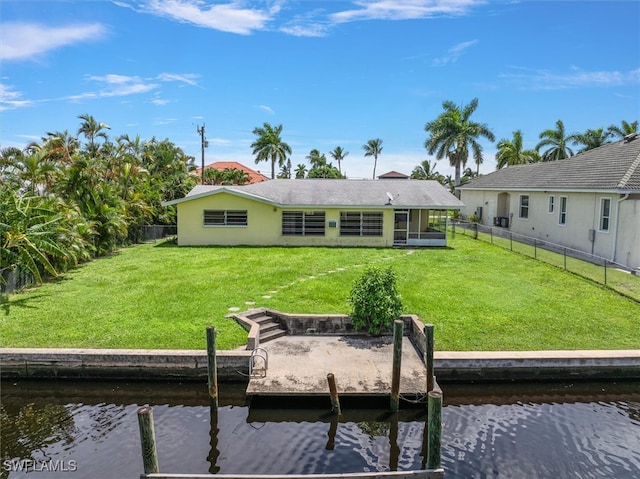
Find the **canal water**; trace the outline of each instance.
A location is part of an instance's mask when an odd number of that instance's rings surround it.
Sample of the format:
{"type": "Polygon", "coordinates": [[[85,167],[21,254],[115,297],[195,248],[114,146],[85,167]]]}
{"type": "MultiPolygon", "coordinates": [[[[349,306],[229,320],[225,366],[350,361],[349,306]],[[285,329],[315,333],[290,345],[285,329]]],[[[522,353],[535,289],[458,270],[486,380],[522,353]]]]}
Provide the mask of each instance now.
{"type": "MultiPolygon", "coordinates": [[[[137,478],[143,471],[136,410],[147,403],[153,407],[160,471],[173,473],[294,474],[335,473],[421,469],[425,462],[425,415],[423,407],[406,403],[400,414],[390,414],[379,404],[343,404],[343,415],[338,422],[328,411],[330,404],[299,405],[275,403],[245,405],[244,385],[222,385],[218,414],[211,414],[205,384],[32,382],[3,382],[0,387],[1,451],[0,478],[137,478]]],[[[640,383],[636,382],[517,385],[444,385],[442,461],[446,478],[619,478],[640,478],[640,383]]]]}

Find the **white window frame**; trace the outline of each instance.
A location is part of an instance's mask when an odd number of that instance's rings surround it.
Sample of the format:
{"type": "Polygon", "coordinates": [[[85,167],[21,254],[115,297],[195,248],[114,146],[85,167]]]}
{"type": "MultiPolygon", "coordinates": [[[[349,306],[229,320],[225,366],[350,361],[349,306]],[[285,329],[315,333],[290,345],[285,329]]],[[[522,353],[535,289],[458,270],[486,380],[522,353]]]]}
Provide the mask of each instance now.
{"type": "Polygon", "coordinates": [[[600,206],[599,217],[598,232],[608,233],[610,231],[611,219],[611,206],[612,202],[610,197],[600,197],[600,206]],[[607,210],[607,214],[605,216],[604,205],[606,201],[608,204],[607,210]],[[606,228],[603,227],[604,220],[606,220],[606,228]]]}
{"type": "Polygon", "coordinates": [[[548,212],[549,214],[553,214],[555,211],[555,195],[549,195],[548,200],[548,212]]]}
{"type": "Polygon", "coordinates": [[[518,216],[519,219],[527,220],[529,219],[530,201],[530,195],[520,195],[519,197],[518,216]],[[526,205],[523,204],[523,199],[526,198],[526,205]],[[523,211],[525,211],[526,209],[526,216],[523,215],[523,211]]]}
{"type": "Polygon", "coordinates": [[[282,236],[325,236],[325,225],[326,211],[312,211],[290,210],[282,211],[282,236]]]}
{"type": "Polygon", "coordinates": [[[567,222],[568,199],[568,197],[566,196],[560,196],[559,207],[558,224],[561,226],[566,226],[567,222]]]}
{"type": "Polygon", "coordinates": [[[203,210],[203,227],[248,227],[248,214],[247,210],[203,210]],[[213,215],[217,216],[220,222],[211,222],[212,217],[213,215]],[[207,222],[207,217],[209,217],[209,222],[207,222]]]}

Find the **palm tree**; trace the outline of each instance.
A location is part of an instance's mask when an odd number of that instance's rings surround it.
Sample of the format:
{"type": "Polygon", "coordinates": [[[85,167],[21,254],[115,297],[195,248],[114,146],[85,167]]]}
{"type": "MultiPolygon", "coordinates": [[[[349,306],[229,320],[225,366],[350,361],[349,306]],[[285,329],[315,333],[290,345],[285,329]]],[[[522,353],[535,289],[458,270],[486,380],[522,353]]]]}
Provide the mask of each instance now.
{"type": "Polygon", "coordinates": [[[508,166],[539,162],[540,160],[540,154],[535,150],[531,149],[523,150],[523,136],[520,130],[513,131],[513,140],[501,139],[497,145],[498,150],[496,154],[496,160],[497,164],[496,169],[501,169],[508,166]]]}
{"type": "Polygon", "coordinates": [[[222,184],[225,179],[225,175],[222,171],[215,168],[206,168],[204,173],[204,177],[203,184],[208,185],[217,185],[222,184]]]}
{"type": "Polygon", "coordinates": [[[620,126],[612,125],[608,127],[608,130],[611,135],[620,139],[621,139],[630,134],[638,133],[638,125],[639,127],[638,121],[636,121],[629,123],[623,120],[620,126]]]}
{"type": "Polygon", "coordinates": [[[468,105],[459,107],[449,100],[442,103],[444,111],[433,121],[429,122],[425,125],[425,131],[431,135],[425,142],[425,147],[430,155],[435,154],[438,160],[447,157],[455,170],[455,186],[460,186],[460,172],[462,167],[466,165],[470,148],[473,152],[473,156],[477,164],[482,163],[482,146],[478,143],[479,138],[483,137],[493,142],[496,138],[486,124],[474,122],[470,120],[471,115],[475,112],[478,106],[478,99],[474,97],[468,105]]]}
{"type": "Polygon", "coordinates": [[[574,155],[573,150],[567,145],[575,139],[575,135],[566,135],[564,124],[561,120],[557,120],[556,125],[556,129],[548,129],[540,133],[539,137],[542,141],[537,144],[535,148],[538,152],[543,147],[549,147],[542,155],[542,161],[554,161],[564,159],[574,155]]]}
{"type": "Polygon", "coordinates": [[[415,167],[410,175],[411,179],[426,180],[436,180],[444,183],[444,177],[439,173],[436,170],[437,161],[430,162],[429,160],[424,160],[419,165],[415,167]]]}
{"type": "Polygon", "coordinates": [[[579,153],[599,147],[609,142],[608,139],[613,134],[609,131],[605,131],[602,127],[595,130],[587,129],[583,134],[577,134],[571,135],[574,137],[573,144],[578,145],[584,145],[584,148],[583,148],[577,152],[579,153]]]}
{"type": "Polygon", "coordinates": [[[307,173],[307,168],[305,164],[299,163],[296,167],[295,174],[295,178],[298,179],[304,179],[307,173]]]}
{"type": "Polygon", "coordinates": [[[320,168],[327,164],[326,157],[324,154],[320,153],[320,151],[316,149],[312,149],[309,154],[305,157],[309,162],[312,168],[320,168]]]}
{"type": "Polygon", "coordinates": [[[279,166],[283,165],[288,155],[291,155],[292,150],[288,144],[282,141],[280,136],[282,131],[282,124],[275,127],[265,122],[262,128],[256,127],[252,133],[258,137],[251,145],[253,152],[256,157],[255,161],[257,165],[261,161],[271,161],[271,178],[275,180],[275,165],[277,161],[279,166]]]}
{"type": "Polygon", "coordinates": [[[341,146],[337,146],[333,150],[329,152],[333,159],[337,161],[338,165],[338,169],[341,174],[341,161],[350,153],[345,151],[344,151],[342,147],[341,146]]]}
{"type": "Polygon", "coordinates": [[[375,179],[375,175],[378,157],[381,153],[383,148],[382,146],[383,140],[379,138],[371,139],[362,147],[365,152],[364,157],[373,156],[374,158],[373,179],[375,179]]]}
{"type": "Polygon", "coordinates": [[[97,153],[97,147],[95,143],[96,138],[102,138],[106,141],[108,139],[107,134],[103,130],[111,128],[107,124],[96,121],[94,117],[88,114],[83,114],[76,117],[83,120],[78,130],[78,135],[82,134],[88,141],[87,149],[91,155],[95,157],[97,153]]]}

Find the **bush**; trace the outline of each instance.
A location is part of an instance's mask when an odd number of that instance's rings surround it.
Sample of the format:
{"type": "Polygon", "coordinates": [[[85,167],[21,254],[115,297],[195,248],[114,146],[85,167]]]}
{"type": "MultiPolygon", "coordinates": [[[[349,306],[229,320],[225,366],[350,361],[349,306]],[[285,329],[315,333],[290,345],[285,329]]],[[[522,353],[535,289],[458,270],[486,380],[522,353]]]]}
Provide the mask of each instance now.
{"type": "Polygon", "coordinates": [[[373,266],[367,268],[361,276],[354,284],[349,297],[349,302],[352,306],[351,321],[357,330],[366,329],[371,335],[379,335],[383,331],[390,328],[392,324],[399,316],[402,310],[401,297],[397,290],[395,272],[389,267],[385,269],[373,266]]]}

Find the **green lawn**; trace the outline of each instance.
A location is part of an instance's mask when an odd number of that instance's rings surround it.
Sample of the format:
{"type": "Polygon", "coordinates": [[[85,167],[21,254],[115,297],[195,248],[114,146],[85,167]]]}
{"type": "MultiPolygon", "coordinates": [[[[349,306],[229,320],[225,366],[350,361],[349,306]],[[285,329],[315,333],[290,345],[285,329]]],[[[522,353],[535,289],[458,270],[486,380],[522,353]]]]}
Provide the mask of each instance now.
{"type": "Polygon", "coordinates": [[[437,350],[632,349],[640,344],[640,304],[558,268],[458,234],[447,249],[410,250],[358,248],[328,248],[178,247],[165,243],[127,248],[112,257],[96,260],[50,283],[6,298],[0,306],[0,347],[41,347],[205,349],[205,326],[214,325],[218,331],[218,344],[221,349],[231,349],[245,343],[246,332],[226,316],[231,308],[267,307],[289,312],[310,313],[349,313],[347,299],[351,286],[366,264],[391,265],[396,273],[405,313],[414,313],[435,325],[437,350]]]}

